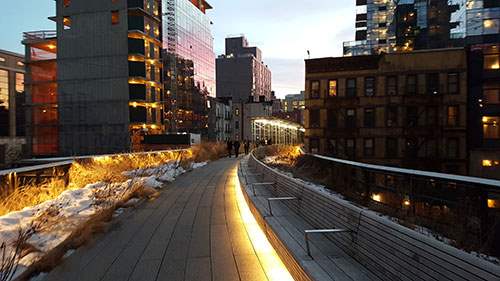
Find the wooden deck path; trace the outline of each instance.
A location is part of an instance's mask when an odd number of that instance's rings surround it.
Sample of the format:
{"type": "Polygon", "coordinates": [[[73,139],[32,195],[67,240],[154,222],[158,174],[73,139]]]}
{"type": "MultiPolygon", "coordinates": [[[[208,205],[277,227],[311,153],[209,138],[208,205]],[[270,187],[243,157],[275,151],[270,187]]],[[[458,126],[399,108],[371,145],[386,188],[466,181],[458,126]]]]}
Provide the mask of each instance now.
{"type": "Polygon", "coordinates": [[[135,209],[128,210],[117,218],[108,232],[96,238],[95,242],[81,248],[67,258],[43,279],[47,281],[56,281],[137,280],[144,281],[167,280],[171,281],[180,280],[212,280],[216,281],[233,280],[268,280],[266,273],[246,232],[241,219],[235,197],[233,178],[236,174],[236,159],[223,159],[181,176],[163,190],[160,197],[135,209]]]}

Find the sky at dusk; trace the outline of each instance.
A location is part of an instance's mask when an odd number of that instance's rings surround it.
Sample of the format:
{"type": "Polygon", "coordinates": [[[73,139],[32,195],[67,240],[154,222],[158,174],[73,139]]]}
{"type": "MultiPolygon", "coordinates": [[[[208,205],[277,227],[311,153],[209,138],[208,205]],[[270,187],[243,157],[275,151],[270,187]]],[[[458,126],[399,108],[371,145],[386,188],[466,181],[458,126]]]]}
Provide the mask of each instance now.
{"type": "MultiPolygon", "coordinates": [[[[207,13],[213,21],[214,51],[217,56],[224,52],[224,39],[229,35],[245,34],[251,45],[257,46],[262,50],[265,63],[269,65],[273,78],[273,88],[279,97],[289,94],[297,93],[304,88],[304,60],[307,56],[307,50],[311,50],[311,57],[342,56],[342,42],[354,40],[355,0],[286,0],[282,1],[274,0],[209,0],[210,4],[215,8],[207,13]]],[[[46,18],[55,14],[54,0],[18,0],[2,5],[2,17],[0,17],[1,34],[0,39],[0,49],[24,53],[24,48],[20,43],[23,31],[44,30],[50,30],[55,28],[55,24],[46,18]]]]}

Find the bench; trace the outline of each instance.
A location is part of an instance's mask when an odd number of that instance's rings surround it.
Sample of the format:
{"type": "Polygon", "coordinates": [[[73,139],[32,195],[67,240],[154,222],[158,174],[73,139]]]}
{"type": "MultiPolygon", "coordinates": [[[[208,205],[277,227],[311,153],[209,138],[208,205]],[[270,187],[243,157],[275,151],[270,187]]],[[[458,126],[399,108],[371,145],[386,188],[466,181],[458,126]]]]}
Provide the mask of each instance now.
{"type": "MultiPolygon", "coordinates": [[[[273,178],[259,176],[247,177],[248,174],[257,174],[247,167],[247,162],[243,160],[239,169],[241,185],[254,215],[271,242],[296,280],[379,280],[370,273],[358,262],[352,258],[340,248],[331,243],[324,235],[339,235],[325,233],[319,234],[314,232],[319,231],[296,214],[296,206],[300,204],[297,197],[275,196],[272,195],[283,195],[274,193],[278,190],[271,185],[262,186],[257,194],[253,195],[252,183],[267,181],[273,182],[273,178]],[[284,202],[291,204],[295,207],[288,207],[284,202]]],[[[351,234],[338,232],[342,236],[351,234]]]]}
{"type": "MultiPolygon", "coordinates": [[[[325,192],[300,180],[289,177],[267,166],[252,155],[242,162],[240,169],[242,174],[248,172],[262,176],[249,177],[250,181],[257,182],[269,181],[275,183],[271,188],[263,186],[257,196],[248,196],[272,230],[280,238],[309,278],[319,280],[321,276],[335,276],[334,271],[352,272],[341,276],[355,280],[365,279],[404,280],[500,280],[500,267],[484,260],[409,229],[371,211],[359,207],[333,194],[325,192]],[[307,254],[307,244],[305,240],[305,230],[320,231],[319,230],[336,230],[329,233],[317,233],[309,237],[311,258],[307,254]],[[273,216],[270,216],[267,198],[278,198],[280,197],[294,197],[298,200],[283,200],[273,203],[272,212],[273,216]],[[355,273],[350,268],[360,271],[358,277],[355,273]],[[330,269],[332,263],[336,265],[336,269],[330,269]],[[336,254],[340,259],[335,261],[336,254]]],[[[246,191],[250,191],[246,185],[246,191]]]]}

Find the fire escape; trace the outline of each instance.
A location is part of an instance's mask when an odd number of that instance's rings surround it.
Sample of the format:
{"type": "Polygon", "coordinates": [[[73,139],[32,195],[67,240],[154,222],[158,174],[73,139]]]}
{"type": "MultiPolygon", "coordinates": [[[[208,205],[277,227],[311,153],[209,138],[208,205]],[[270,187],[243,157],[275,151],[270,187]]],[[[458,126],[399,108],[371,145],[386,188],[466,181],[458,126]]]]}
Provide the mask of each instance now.
{"type": "Polygon", "coordinates": [[[169,67],[164,71],[167,71],[166,79],[168,79],[167,85],[169,85],[167,92],[168,97],[167,99],[167,108],[169,109],[167,113],[167,119],[169,123],[169,132],[177,132],[177,125],[176,121],[177,109],[177,79],[178,75],[177,70],[177,27],[176,4],[176,0],[167,0],[166,13],[163,13],[167,20],[167,60],[169,60],[169,67]]]}

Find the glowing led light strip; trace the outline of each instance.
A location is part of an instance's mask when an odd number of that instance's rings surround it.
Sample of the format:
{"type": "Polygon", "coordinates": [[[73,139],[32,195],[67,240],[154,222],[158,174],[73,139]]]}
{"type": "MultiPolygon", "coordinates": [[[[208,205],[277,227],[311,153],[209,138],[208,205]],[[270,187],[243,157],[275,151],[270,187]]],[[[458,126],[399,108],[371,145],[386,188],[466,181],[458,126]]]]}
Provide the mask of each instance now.
{"type": "Polygon", "coordinates": [[[250,240],[267,277],[271,281],[279,281],[294,280],[276,252],[268,240],[265,234],[262,230],[253,216],[245,199],[238,178],[236,167],[233,171],[233,185],[235,189],[236,200],[243,224],[250,240]]]}

